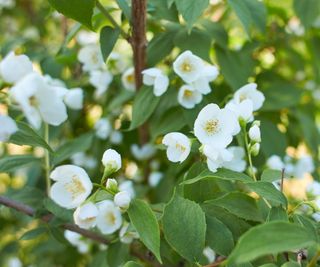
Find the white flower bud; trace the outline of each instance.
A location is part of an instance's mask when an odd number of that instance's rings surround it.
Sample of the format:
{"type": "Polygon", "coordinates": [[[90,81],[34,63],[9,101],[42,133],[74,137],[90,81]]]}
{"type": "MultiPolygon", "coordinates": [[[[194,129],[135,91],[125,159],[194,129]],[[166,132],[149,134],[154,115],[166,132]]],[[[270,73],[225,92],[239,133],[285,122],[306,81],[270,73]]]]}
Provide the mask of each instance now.
{"type": "Polygon", "coordinates": [[[253,156],[257,156],[260,150],[260,143],[255,143],[251,148],[251,153],[253,156]]]}
{"type": "Polygon", "coordinates": [[[131,201],[131,197],[129,193],[126,191],[122,191],[118,193],[114,196],[114,201],[115,205],[119,207],[119,208],[123,210],[127,210],[129,207],[131,201]]]}
{"type": "Polygon", "coordinates": [[[112,178],[109,178],[107,179],[106,188],[112,192],[116,193],[117,191],[118,193],[118,184],[116,180],[112,178]]]}
{"type": "Polygon", "coordinates": [[[261,135],[259,125],[258,127],[255,123],[249,130],[249,135],[250,139],[254,142],[258,142],[257,143],[261,142],[261,135]]]}
{"type": "Polygon", "coordinates": [[[117,171],[121,168],[121,158],[120,154],[116,151],[112,149],[109,149],[105,151],[103,155],[102,162],[105,167],[104,176],[108,175],[117,171]]]}

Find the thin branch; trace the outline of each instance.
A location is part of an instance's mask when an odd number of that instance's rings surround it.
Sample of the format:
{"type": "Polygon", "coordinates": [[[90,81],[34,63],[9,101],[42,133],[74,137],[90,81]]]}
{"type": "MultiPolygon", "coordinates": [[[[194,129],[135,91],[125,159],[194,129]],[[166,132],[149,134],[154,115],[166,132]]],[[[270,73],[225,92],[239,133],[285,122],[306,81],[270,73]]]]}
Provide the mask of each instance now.
{"type": "Polygon", "coordinates": [[[96,5],[97,7],[104,16],[109,20],[112,25],[120,31],[121,36],[125,39],[130,43],[130,37],[121,27],[114,19],[109,13],[105,7],[98,1],[96,1],[96,5]]]}
{"type": "MultiPolygon", "coordinates": [[[[68,223],[60,225],[63,229],[78,233],[85,237],[95,241],[99,243],[105,244],[109,244],[109,240],[108,240],[102,236],[94,232],[84,229],[81,228],[76,225],[69,223],[68,223]]],[[[16,210],[22,213],[31,217],[35,216],[36,212],[33,208],[29,206],[11,199],[4,196],[0,196],[0,204],[16,210]]],[[[53,214],[48,214],[41,217],[41,221],[48,222],[54,218],[53,214]]]]}
{"type": "Polygon", "coordinates": [[[216,261],[208,265],[202,266],[205,267],[216,267],[222,264],[226,259],[225,257],[218,257],[216,261]]]}
{"type": "Polygon", "coordinates": [[[280,186],[281,192],[283,192],[284,178],[285,173],[285,169],[284,167],[281,171],[281,182],[280,186]]]}

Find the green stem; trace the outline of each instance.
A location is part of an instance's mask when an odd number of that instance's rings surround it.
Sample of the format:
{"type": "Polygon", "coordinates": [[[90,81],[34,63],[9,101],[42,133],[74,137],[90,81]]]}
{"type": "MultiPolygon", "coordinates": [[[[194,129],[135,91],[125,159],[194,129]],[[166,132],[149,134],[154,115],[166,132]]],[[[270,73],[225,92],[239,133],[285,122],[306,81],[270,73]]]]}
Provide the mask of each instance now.
{"type": "Polygon", "coordinates": [[[120,33],[123,37],[125,39],[129,41],[129,35],[125,32],[123,30],[120,26],[109,13],[105,7],[98,1],[96,1],[96,5],[97,7],[104,16],[109,20],[112,25],[120,31],[120,33]]]}
{"type": "MultiPolygon", "coordinates": [[[[50,181],[50,159],[49,152],[46,148],[44,157],[45,163],[45,171],[46,183],[46,187],[47,195],[49,195],[51,186],[50,181]]],[[[49,126],[46,122],[44,125],[44,138],[47,144],[49,144],[49,126]]]]}
{"type": "Polygon", "coordinates": [[[251,174],[254,181],[257,181],[254,171],[252,160],[252,159],[249,147],[248,137],[246,129],[246,126],[244,125],[242,126],[241,127],[243,132],[245,144],[245,148],[247,155],[249,165],[251,174]]]}
{"type": "Polygon", "coordinates": [[[317,263],[318,259],[320,256],[320,250],[318,250],[317,253],[316,253],[308,264],[307,267],[315,267],[317,263]]]}

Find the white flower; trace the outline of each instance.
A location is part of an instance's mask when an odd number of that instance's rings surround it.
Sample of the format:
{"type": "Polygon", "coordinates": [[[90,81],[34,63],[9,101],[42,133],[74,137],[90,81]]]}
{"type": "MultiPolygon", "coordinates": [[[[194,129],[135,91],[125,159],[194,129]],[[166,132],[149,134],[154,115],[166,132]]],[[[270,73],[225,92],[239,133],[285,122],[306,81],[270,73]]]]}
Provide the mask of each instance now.
{"type": "Polygon", "coordinates": [[[99,212],[98,216],[97,217],[97,226],[100,231],[104,234],[111,234],[118,230],[121,226],[122,222],[122,218],[121,213],[119,208],[115,206],[113,202],[110,200],[105,200],[103,201],[102,201],[97,204],[99,212]]]}
{"type": "Polygon", "coordinates": [[[52,186],[50,192],[50,197],[59,205],[65,208],[70,209],[75,208],[81,205],[86,199],[90,194],[92,190],[92,184],[90,179],[88,175],[85,170],[77,166],[71,165],[64,165],[56,168],[51,172],[50,177],[52,180],[56,181],[52,186]]]}
{"type": "Polygon", "coordinates": [[[112,192],[118,192],[118,184],[116,180],[112,178],[108,178],[106,184],[106,188],[112,192]]]}
{"type": "Polygon", "coordinates": [[[173,68],[175,73],[183,79],[186,83],[190,83],[195,81],[200,77],[204,67],[204,64],[202,59],[195,55],[190,51],[185,51],[177,57],[173,64],[173,68]]]}
{"type": "Polygon", "coordinates": [[[163,177],[163,173],[156,171],[152,171],[154,172],[151,172],[148,178],[148,182],[151,187],[155,187],[159,184],[163,177]]]}
{"type": "Polygon", "coordinates": [[[15,122],[11,117],[4,115],[0,115],[0,126],[1,124],[0,131],[0,142],[4,142],[8,141],[11,135],[18,131],[18,128],[15,122]]]}
{"type": "Polygon", "coordinates": [[[95,44],[90,44],[81,48],[78,54],[78,59],[83,65],[83,69],[84,71],[88,71],[97,70],[101,68],[105,65],[104,62],[101,51],[99,46],[95,44]]]}
{"type": "Polygon", "coordinates": [[[206,143],[203,147],[203,154],[207,157],[207,161],[208,169],[213,172],[216,172],[218,168],[221,168],[225,162],[229,162],[233,159],[233,154],[228,150],[222,147],[216,147],[212,145],[206,143]]]}
{"type": "Polygon", "coordinates": [[[131,194],[126,191],[121,191],[116,194],[115,194],[114,198],[114,202],[116,206],[117,206],[122,210],[127,210],[129,207],[131,200],[131,194]]]}
{"type": "Polygon", "coordinates": [[[169,80],[167,76],[163,74],[163,73],[160,69],[156,68],[150,68],[143,71],[142,70],[143,78],[143,82],[145,85],[152,86],[153,84],[153,91],[155,96],[160,96],[166,92],[169,85],[169,80]]]}
{"type": "Polygon", "coordinates": [[[195,107],[195,105],[201,102],[203,97],[201,93],[195,89],[192,85],[184,85],[180,87],[178,94],[178,100],[179,104],[188,109],[191,109],[195,107]]]}
{"type": "Polygon", "coordinates": [[[84,241],[82,235],[79,235],[81,234],[69,230],[65,230],[64,233],[64,237],[74,246],[78,249],[79,253],[83,254],[88,252],[89,250],[89,244],[84,241]]]}
{"type": "Polygon", "coordinates": [[[0,12],[2,8],[7,8],[9,9],[14,7],[15,5],[15,0],[1,0],[0,3],[0,12]]]}
{"type": "Polygon", "coordinates": [[[14,52],[10,52],[0,63],[0,75],[6,83],[14,83],[21,79],[28,74],[32,72],[33,72],[33,68],[32,63],[29,58],[25,55],[15,55],[15,53],[14,52]]]}
{"type": "Polygon", "coordinates": [[[116,151],[112,149],[109,149],[105,151],[102,158],[102,162],[105,167],[105,170],[107,170],[109,174],[118,171],[121,167],[121,155],[116,151]]]}
{"type": "Polygon", "coordinates": [[[181,133],[177,132],[173,132],[166,134],[163,139],[162,142],[166,147],[167,145],[167,151],[166,153],[169,160],[173,162],[183,162],[188,156],[190,152],[191,148],[191,143],[188,137],[181,133]]]}
{"type": "Polygon", "coordinates": [[[64,101],[65,103],[70,109],[79,110],[83,108],[83,90],[80,88],[73,88],[68,90],[67,90],[66,94],[64,97],[64,101]]]}
{"type": "Polygon", "coordinates": [[[267,167],[269,167],[271,169],[278,170],[282,170],[284,168],[284,164],[280,157],[277,155],[273,155],[268,158],[266,163],[267,167]]]}
{"type": "Polygon", "coordinates": [[[96,224],[96,219],[98,215],[98,210],[95,204],[91,202],[88,202],[83,205],[79,206],[75,211],[73,215],[74,220],[75,224],[82,228],[87,229],[94,227],[96,224]]]}
{"type": "Polygon", "coordinates": [[[23,267],[23,265],[19,258],[15,257],[13,257],[9,259],[6,266],[9,267],[23,267]]]}
{"type": "Polygon", "coordinates": [[[236,104],[238,104],[247,99],[250,99],[252,102],[253,106],[253,110],[255,111],[261,108],[264,102],[265,98],[262,92],[258,91],[257,88],[257,84],[253,83],[248,83],[250,84],[245,85],[236,91],[234,95],[234,100],[236,104]]]}
{"type": "Polygon", "coordinates": [[[108,89],[111,82],[112,82],[113,78],[112,74],[109,71],[105,70],[101,71],[101,70],[90,71],[90,76],[89,80],[92,85],[96,88],[95,95],[95,97],[99,97],[103,95],[108,89]]]}
{"type": "Polygon", "coordinates": [[[254,124],[249,130],[249,137],[251,140],[251,141],[259,143],[260,141],[261,143],[261,134],[260,129],[258,125],[254,124]]]}
{"type": "Polygon", "coordinates": [[[308,185],[307,188],[307,192],[313,195],[314,196],[319,196],[320,194],[320,183],[316,181],[314,181],[308,185]]]}
{"type": "Polygon", "coordinates": [[[120,230],[119,235],[121,243],[128,244],[132,243],[133,240],[139,238],[139,234],[135,231],[131,230],[129,230],[129,223],[125,222],[120,230]]]}
{"type": "Polygon", "coordinates": [[[120,191],[124,191],[128,192],[131,196],[131,198],[134,198],[135,196],[135,192],[133,184],[133,182],[129,180],[125,181],[121,183],[120,182],[119,189],[120,191]]]}
{"type": "Polygon", "coordinates": [[[131,151],[134,157],[138,160],[146,160],[151,158],[156,152],[156,150],[153,144],[148,143],[146,144],[145,144],[140,147],[136,144],[131,145],[131,151]]]}
{"type": "Polygon", "coordinates": [[[121,144],[121,143],[123,139],[123,134],[119,131],[115,130],[111,132],[110,137],[110,142],[113,144],[121,144]]]}
{"type": "Polygon", "coordinates": [[[61,80],[56,78],[52,78],[50,75],[46,74],[43,77],[43,78],[47,84],[51,86],[58,87],[66,88],[66,84],[61,80]]]}
{"type": "Polygon", "coordinates": [[[298,160],[294,169],[294,176],[297,178],[303,178],[305,174],[310,173],[312,173],[314,170],[314,165],[312,157],[308,155],[305,155],[298,159],[298,160]]]}
{"type": "Polygon", "coordinates": [[[215,80],[217,77],[219,73],[218,68],[212,65],[205,65],[201,73],[201,75],[198,79],[191,83],[196,90],[205,95],[211,92],[210,82],[215,80]]]}
{"type": "Polygon", "coordinates": [[[10,92],[10,96],[18,103],[25,115],[27,119],[35,128],[39,129],[41,125],[41,119],[47,123],[51,125],[57,126],[64,122],[67,118],[67,112],[66,107],[61,97],[57,92],[55,88],[46,84],[43,78],[39,74],[35,73],[30,73],[21,79],[15,86],[11,88],[10,92]]]}
{"type": "Polygon", "coordinates": [[[98,39],[98,34],[94,32],[90,31],[82,30],[81,31],[80,30],[76,36],[76,39],[78,43],[82,46],[87,46],[85,45],[93,44],[97,43],[98,39]]]}
{"type": "Polygon", "coordinates": [[[195,121],[194,128],[194,134],[202,144],[212,144],[216,147],[225,147],[232,142],[233,135],[238,133],[240,129],[239,124],[233,112],[227,109],[221,109],[215,104],[208,104],[200,111],[195,121]]]}
{"type": "Polygon", "coordinates": [[[74,165],[81,166],[85,168],[92,169],[96,167],[97,165],[97,161],[94,157],[86,155],[86,154],[82,152],[78,152],[71,156],[71,160],[74,165]]]}
{"type": "Polygon", "coordinates": [[[207,258],[209,264],[214,262],[216,258],[216,254],[214,250],[213,250],[209,247],[205,247],[203,251],[203,255],[207,258]]]}
{"type": "Polygon", "coordinates": [[[224,163],[221,165],[225,168],[235,171],[239,172],[243,172],[246,168],[246,162],[244,158],[245,158],[245,151],[243,147],[237,146],[232,146],[227,148],[227,149],[232,155],[232,159],[229,161],[222,162],[224,163]]]}
{"type": "Polygon", "coordinates": [[[126,90],[133,91],[135,90],[135,79],[134,68],[132,67],[128,69],[122,74],[121,79],[122,83],[126,90]]]}
{"type": "Polygon", "coordinates": [[[112,129],[112,127],[108,119],[104,118],[101,119],[100,119],[95,123],[94,127],[96,135],[99,139],[106,140],[110,134],[112,129]]]}
{"type": "Polygon", "coordinates": [[[251,100],[250,99],[246,99],[241,102],[237,104],[236,102],[232,100],[228,102],[225,108],[230,110],[234,112],[237,117],[238,121],[241,122],[239,121],[249,122],[253,120],[253,104],[251,100]]]}
{"type": "Polygon", "coordinates": [[[112,72],[112,73],[116,74],[120,73],[124,71],[126,67],[126,63],[123,58],[124,58],[123,56],[116,52],[111,52],[108,58],[108,65],[110,68],[112,72]]]}

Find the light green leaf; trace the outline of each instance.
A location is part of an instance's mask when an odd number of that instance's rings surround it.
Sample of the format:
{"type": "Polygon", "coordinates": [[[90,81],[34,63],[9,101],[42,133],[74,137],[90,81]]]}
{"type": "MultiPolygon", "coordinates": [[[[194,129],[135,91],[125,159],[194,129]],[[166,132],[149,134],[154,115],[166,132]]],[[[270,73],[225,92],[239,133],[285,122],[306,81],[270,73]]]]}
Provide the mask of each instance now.
{"type": "Polygon", "coordinates": [[[49,198],[45,198],[43,202],[45,208],[57,217],[67,222],[71,222],[73,220],[72,211],[64,208],[55,203],[54,201],[49,198]]]}
{"type": "Polygon", "coordinates": [[[152,251],[161,264],[160,247],[160,232],[158,223],[156,217],[151,209],[148,204],[141,200],[136,199],[132,201],[128,210],[128,214],[131,222],[139,234],[141,240],[150,251],[152,251]]]}
{"type": "Polygon", "coordinates": [[[306,28],[310,27],[315,21],[318,18],[320,10],[320,2],[317,0],[302,0],[304,1],[298,0],[294,0],[293,3],[294,10],[301,21],[306,28]]]}
{"type": "Polygon", "coordinates": [[[262,221],[262,217],[260,212],[257,206],[255,199],[243,193],[237,192],[232,192],[226,194],[222,197],[204,202],[204,206],[212,206],[210,205],[222,207],[235,215],[239,217],[247,220],[258,221],[262,221]]]}
{"type": "Polygon", "coordinates": [[[101,50],[104,60],[108,60],[107,59],[116,43],[120,34],[120,30],[116,28],[113,28],[109,26],[106,26],[102,28],[100,32],[100,44],[101,50]]]}
{"type": "Polygon", "coordinates": [[[206,19],[205,19],[201,21],[201,25],[205,28],[207,33],[214,41],[217,44],[221,47],[227,47],[228,45],[228,35],[226,31],[220,23],[214,22],[210,20],[206,19]]]}
{"type": "Polygon", "coordinates": [[[56,165],[65,160],[69,158],[74,154],[78,152],[80,152],[88,150],[91,146],[91,145],[93,138],[93,133],[86,133],[72,140],[67,142],[58,148],[53,156],[53,164],[56,165]]]}
{"type": "Polygon", "coordinates": [[[238,264],[248,262],[265,255],[278,253],[307,247],[315,243],[315,238],[307,230],[300,226],[290,223],[276,221],[278,222],[271,222],[256,226],[247,231],[239,240],[235,248],[229,257],[228,262],[238,264]]]}
{"type": "Polygon", "coordinates": [[[96,253],[93,258],[89,266],[87,267],[106,267],[108,266],[107,261],[107,255],[105,251],[100,251],[96,253]]]}
{"type": "Polygon", "coordinates": [[[290,261],[288,262],[287,262],[280,266],[283,267],[301,267],[301,265],[296,262],[290,261]]]}
{"type": "Polygon", "coordinates": [[[265,169],[267,170],[264,170],[261,176],[261,181],[268,182],[273,182],[281,179],[281,171],[277,170],[269,169],[265,169]]]}
{"type": "Polygon", "coordinates": [[[286,210],[285,210],[281,207],[272,207],[269,212],[267,219],[267,221],[288,221],[288,216],[286,210]]]}
{"type": "Polygon", "coordinates": [[[130,126],[130,130],[132,130],[143,124],[150,117],[157,106],[159,102],[160,98],[153,95],[153,89],[149,87],[143,86],[139,91],[134,100],[132,114],[132,121],[130,126]]]}
{"type": "Polygon", "coordinates": [[[205,245],[205,238],[206,228],[205,215],[200,206],[195,202],[182,198],[175,193],[172,199],[165,208],[162,220],[163,220],[163,229],[165,237],[171,247],[183,257],[191,262],[195,262],[199,260],[205,245]]]}
{"type": "Polygon", "coordinates": [[[19,129],[16,133],[11,136],[9,142],[19,145],[29,145],[34,147],[37,146],[43,147],[51,152],[53,152],[51,148],[43,138],[37,133],[27,124],[23,122],[16,122],[19,129]]]}
{"type": "Polygon", "coordinates": [[[131,22],[131,9],[128,4],[126,0],[116,0],[116,1],[118,5],[121,9],[123,13],[129,22],[130,20],[131,22]]]}
{"type": "Polygon", "coordinates": [[[135,262],[131,261],[127,262],[123,267],[141,267],[143,266],[135,262]]]}
{"type": "Polygon", "coordinates": [[[0,173],[2,172],[6,172],[6,173],[14,171],[20,169],[25,166],[34,163],[40,163],[40,159],[32,155],[8,155],[10,156],[5,156],[0,159],[0,173]]]}
{"type": "Polygon", "coordinates": [[[250,36],[250,32],[251,26],[255,26],[260,32],[264,33],[265,31],[266,26],[267,12],[264,3],[260,1],[256,0],[240,0],[242,1],[234,0],[228,0],[228,2],[237,15],[237,16],[243,25],[248,36],[250,36]]]}
{"type": "Polygon", "coordinates": [[[187,23],[188,27],[191,28],[192,26],[204,11],[208,6],[209,4],[209,0],[199,0],[195,1],[185,0],[174,0],[176,5],[179,12],[187,23]]]}
{"type": "Polygon", "coordinates": [[[66,16],[78,21],[84,25],[91,29],[92,27],[92,21],[91,21],[95,4],[95,0],[67,0],[69,1],[61,0],[49,0],[49,2],[53,8],[54,8],[59,12],[66,16]]]}
{"type": "Polygon", "coordinates": [[[268,182],[261,181],[257,181],[257,182],[246,183],[246,184],[250,189],[251,190],[267,200],[271,201],[276,204],[280,204],[284,206],[285,208],[287,205],[287,200],[283,193],[275,188],[275,187],[272,183],[268,182]]]}

